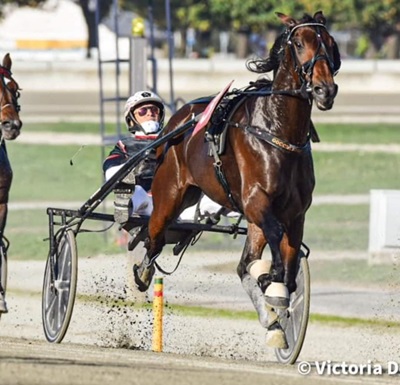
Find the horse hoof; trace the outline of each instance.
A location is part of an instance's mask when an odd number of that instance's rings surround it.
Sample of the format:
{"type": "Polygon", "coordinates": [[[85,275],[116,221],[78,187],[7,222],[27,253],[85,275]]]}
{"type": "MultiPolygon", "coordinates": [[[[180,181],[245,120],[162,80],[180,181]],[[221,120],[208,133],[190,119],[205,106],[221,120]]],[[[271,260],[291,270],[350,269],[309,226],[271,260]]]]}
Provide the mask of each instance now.
{"type": "Polygon", "coordinates": [[[147,291],[150,285],[153,276],[155,272],[155,269],[153,265],[147,266],[149,267],[143,267],[143,264],[139,266],[135,264],[133,267],[134,279],[137,287],[139,291],[143,292],[147,291]]]}
{"type": "Polygon", "coordinates": [[[0,313],[8,313],[8,310],[6,302],[4,299],[0,299],[0,313]]]}
{"type": "Polygon", "coordinates": [[[289,305],[289,293],[287,287],[283,283],[277,282],[272,282],[267,288],[265,292],[265,298],[267,306],[278,309],[286,309],[289,305]]]}
{"type": "Polygon", "coordinates": [[[289,347],[288,346],[285,334],[278,323],[276,323],[277,327],[271,330],[268,330],[266,336],[266,345],[269,347],[277,349],[286,349],[289,347]]]}

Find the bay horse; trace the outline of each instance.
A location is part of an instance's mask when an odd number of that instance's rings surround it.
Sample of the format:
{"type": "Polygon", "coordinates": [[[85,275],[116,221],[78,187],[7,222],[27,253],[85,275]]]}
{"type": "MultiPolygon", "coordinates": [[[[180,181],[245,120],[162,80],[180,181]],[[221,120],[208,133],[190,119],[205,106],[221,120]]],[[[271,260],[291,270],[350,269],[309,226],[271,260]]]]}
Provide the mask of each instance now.
{"type": "MultiPolygon", "coordinates": [[[[257,312],[260,322],[267,330],[267,345],[276,348],[288,348],[285,335],[274,310],[288,308],[289,296],[296,288],[297,264],[302,243],[306,212],[311,204],[315,180],[310,140],[316,133],[311,120],[312,104],[324,111],[332,108],[338,88],[334,81],[334,76],[340,68],[340,53],[333,38],[326,29],[326,19],[320,10],[312,16],[305,14],[300,21],[281,13],[276,13],[285,26],[284,31],[275,41],[268,58],[247,62],[247,69],[257,73],[274,72],[273,81],[256,81],[252,92],[245,93],[241,103],[222,119],[214,121],[193,136],[193,131],[172,140],[157,151],[159,162],[152,185],[154,209],[148,223],[148,236],[145,242],[146,254],[142,262],[134,267],[134,277],[139,290],[145,291],[149,286],[155,270],[155,261],[165,245],[165,231],[184,209],[196,203],[202,192],[224,207],[242,213],[248,222],[248,232],[237,272],[244,288],[250,297],[257,312]],[[221,155],[211,157],[207,137],[213,125],[227,125],[225,149],[221,155]],[[268,243],[271,251],[272,262],[261,259],[263,251],[268,243]]],[[[170,132],[203,111],[208,104],[191,101],[172,116],[164,132],[170,132]]]]}
{"type": "Polygon", "coordinates": [[[6,272],[8,241],[4,236],[4,232],[7,220],[9,192],[13,176],[11,166],[8,158],[5,140],[14,140],[19,136],[22,125],[19,115],[20,107],[18,103],[18,99],[20,95],[20,89],[18,84],[13,77],[11,71],[12,61],[10,56],[7,52],[3,59],[2,65],[0,65],[0,249],[0,310],[0,314],[8,312],[5,300],[6,272]]]}

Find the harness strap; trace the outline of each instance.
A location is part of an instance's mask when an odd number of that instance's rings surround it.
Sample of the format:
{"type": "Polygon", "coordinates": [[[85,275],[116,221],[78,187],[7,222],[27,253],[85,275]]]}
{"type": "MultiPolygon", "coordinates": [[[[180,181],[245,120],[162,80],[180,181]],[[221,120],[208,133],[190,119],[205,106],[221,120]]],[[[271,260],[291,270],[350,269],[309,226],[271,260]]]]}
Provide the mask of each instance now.
{"type": "Polygon", "coordinates": [[[222,162],[219,156],[214,140],[214,136],[208,132],[206,132],[205,139],[209,142],[212,154],[215,160],[213,164],[216,175],[218,180],[222,186],[234,210],[234,211],[241,212],[232,194],[227,180],[222,168],[222,162]]]}
{"type": "Polygon", "coordinates": [[[284,150],[293,153],[300,153],[307,152],[311,150],[310,141],[310,134],[308,135],[307,140],[305,144],[301,146],[297,146],[290,143],[282,139],[280,139],[266,131],[259,129],[259,128],[248,125],[244,127],[246,131],[260,139],[264,141],[281,150],[284,150]]]}

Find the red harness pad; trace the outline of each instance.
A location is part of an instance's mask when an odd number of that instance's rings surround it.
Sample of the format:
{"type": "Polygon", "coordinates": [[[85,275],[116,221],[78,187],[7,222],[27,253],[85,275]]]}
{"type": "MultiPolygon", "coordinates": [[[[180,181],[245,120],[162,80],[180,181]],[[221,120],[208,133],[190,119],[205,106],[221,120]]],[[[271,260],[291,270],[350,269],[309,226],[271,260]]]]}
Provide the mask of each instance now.
{"type": "Polygon", "coordinates": [[[232,80],[224,89],[220,91],[220,93],[213,98],[204,111],[192,134],[192,136],[196,135],[201,129],[207,125],[214,111],[228,91],[234,80],[232,80]]]}

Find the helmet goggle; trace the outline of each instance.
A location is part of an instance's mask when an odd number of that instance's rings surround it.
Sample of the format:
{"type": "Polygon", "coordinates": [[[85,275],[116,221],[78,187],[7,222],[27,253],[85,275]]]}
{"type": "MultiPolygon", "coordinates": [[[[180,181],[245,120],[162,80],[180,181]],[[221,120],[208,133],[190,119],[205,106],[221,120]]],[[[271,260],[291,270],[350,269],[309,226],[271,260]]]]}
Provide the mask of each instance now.
{"type": "MultiPolygon", "coordinates": [[[[146,106],[140,107],[133,111],[134,112],[135,112],[141,117],[145,116],[150,109],[151,114],[158,115],[160,114],[160,108],[154,105],[150,105],[152,106],[146,106]]],[[[131,111],[132,113],[132,110],[131,111]]]]}

